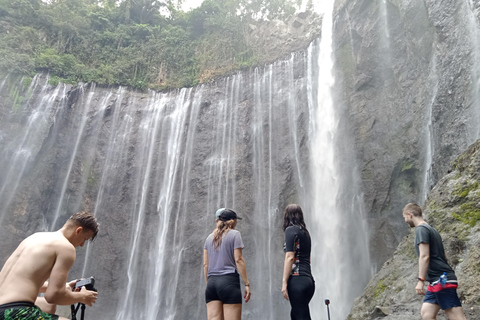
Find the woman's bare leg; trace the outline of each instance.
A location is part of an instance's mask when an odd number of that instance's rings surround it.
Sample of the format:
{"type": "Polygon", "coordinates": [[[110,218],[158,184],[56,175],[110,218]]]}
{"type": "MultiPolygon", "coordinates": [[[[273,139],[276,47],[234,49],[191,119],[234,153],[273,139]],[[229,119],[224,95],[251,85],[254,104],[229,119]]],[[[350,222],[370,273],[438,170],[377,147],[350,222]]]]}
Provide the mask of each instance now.
{"type": "Polygon", "coordinates": [[[240,320],[241,318],[241,316],[242,304],[225,304],[223,305],[223,309],[224,319],[227,320],[240,320]]]}
{"type": "Polygon", "coordinates": [[[223,307],[223,303],[217,299],[206,304],[207,306],[207,316],[208,320],[224,320],[223,307]]]}

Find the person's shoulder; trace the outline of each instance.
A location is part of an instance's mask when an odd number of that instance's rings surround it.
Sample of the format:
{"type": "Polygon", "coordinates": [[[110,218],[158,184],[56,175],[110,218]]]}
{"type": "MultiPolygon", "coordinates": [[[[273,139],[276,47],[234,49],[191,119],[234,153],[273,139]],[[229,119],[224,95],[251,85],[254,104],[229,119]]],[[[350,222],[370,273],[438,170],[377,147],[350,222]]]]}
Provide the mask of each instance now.
{"type": "Polygon", "coordinates": [[[240,231],[233,229],[229,231],[229,233],[235,236],[241,235],[240,231]]]}
{"type": "Polygon", "coordinates": [[[299,226],[295,225],[290,225],[292,226],[288,226],[285,230],[285,232],[297,232],[302,229],[299,226]]]}
{"type": "Polygon", "coordinates": [[[213,236],[213,232],[211,233],[207,236],[206,240],[213,239],[214,235],[213,236]]]}
{"type": "Polygon", "coordinates": [[[74,253],[75,255],[76,250],[74,245],[64,236],[59,232],[51,232],[51,237],[52,235],[51,242],[52,246],[53,246],[59,250],[59,251],[67,253],[74,253]]]}
{"type": "Polygon", "coordinates": [[[73,246],[63,235],[58,232],[38,232],[31,235],[23,241],[27,241],[35,243],[39,245],[43,245],[42,244],[50,246],[64,246],[70,244],[73,248],[73,246]]]}
{"type": "Polygon", "coordinates": [[[75,248],[64,236],[57,232],[38,232],[31,235],[24,240],[21,245],[23,249],[24,247],[28,252],[33,253],[47,255],[57,255],[61,254],[64,255],[75,256],[75,248]]]}
{"type": "Polygon", "coordinates": [[[429,232],[436,231],[432,226],[426,223],[422,223],[416,227],[416,231],[419,232],[429,232]]]}

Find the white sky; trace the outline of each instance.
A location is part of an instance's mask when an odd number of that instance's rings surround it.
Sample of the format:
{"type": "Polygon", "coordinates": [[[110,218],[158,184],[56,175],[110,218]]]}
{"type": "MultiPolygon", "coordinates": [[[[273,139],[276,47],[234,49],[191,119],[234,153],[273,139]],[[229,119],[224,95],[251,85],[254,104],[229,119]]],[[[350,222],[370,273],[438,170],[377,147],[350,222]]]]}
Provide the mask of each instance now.
{"type": "Polygon", "coordinates": [[[188,11],[192,9],[200,6],[203,1],[204,0],[183,0],[182,8],[184,11],[188,11]]]}

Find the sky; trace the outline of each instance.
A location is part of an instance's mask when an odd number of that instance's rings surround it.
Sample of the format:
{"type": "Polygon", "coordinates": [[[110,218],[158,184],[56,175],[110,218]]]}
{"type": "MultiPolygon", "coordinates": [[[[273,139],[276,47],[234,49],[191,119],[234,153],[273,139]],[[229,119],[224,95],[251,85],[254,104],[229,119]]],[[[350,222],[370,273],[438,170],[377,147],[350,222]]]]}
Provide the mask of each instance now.
{"type": "Polygon", "coordinates": [[[200,6],[203,1],[204,0],[183,0],[182,8],[184,11],[188,11],[192,9],[200,6]]]}

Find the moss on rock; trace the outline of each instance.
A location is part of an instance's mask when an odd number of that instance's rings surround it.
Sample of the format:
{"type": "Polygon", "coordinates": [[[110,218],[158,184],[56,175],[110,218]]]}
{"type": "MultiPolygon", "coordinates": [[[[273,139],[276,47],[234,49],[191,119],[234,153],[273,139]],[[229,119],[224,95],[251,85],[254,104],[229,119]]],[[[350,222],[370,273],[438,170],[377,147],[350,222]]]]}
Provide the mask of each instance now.
{"type": "MultiPolygon", "coordinates": [[[[451,266],[455,269],[459,282],[458,292],[469,318],[480,318],[480,308],[471,308],[480,304],[480,297],[477,290],[480,285],[480,210],[480,151],[480,139],[453,162],[449,173],[439,181],[429,194],[423,209],[425,219],[441,233],[447,257],[451,266]]],[[[385,315],[384,319],[410,319],[412,310],[419,312],[423,300],[416,294],[415,289],[418,264],[413,242],[414,236],[414,228],[408,235],[402,240],[392,258],[386,262],[378,273],[371,280],[362,296],[356,299],[350,315],[347,319],[352,320],[371,319],[375,317],[375,311],[379,308],[392,309],[392,315],[385,315]]]]}

